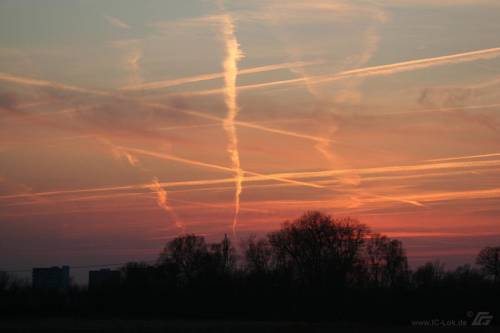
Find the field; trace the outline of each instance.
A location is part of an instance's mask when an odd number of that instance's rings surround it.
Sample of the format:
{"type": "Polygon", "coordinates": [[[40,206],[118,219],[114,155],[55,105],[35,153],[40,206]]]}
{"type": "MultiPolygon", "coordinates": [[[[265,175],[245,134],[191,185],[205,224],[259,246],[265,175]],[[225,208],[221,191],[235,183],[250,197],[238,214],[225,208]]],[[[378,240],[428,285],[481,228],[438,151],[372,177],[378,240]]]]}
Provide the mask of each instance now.
{"type": "Polygon", "coordinates": [[[9,319],[0,321],[0,332],[29,333],[84,332],[156,333],[161,332],[172,332],[193,333],[197,332],[210,333],[231,333],[235,332],[252,333],[256,332],[263,333],[280,332],[284,333],[359,332],[463,332],[471,331],[476,332],[499,333],[499,327],[471,328],[456,328],[450,327],[442,328],[436,327],[432,328],[393,326],[371,326],[354,324],[326,323],[303,323],[281,322],[245,322],[223,321],[176,321],[154,320],[98,319],[69,319],[52,318],[48,319],[31,319],[27,320],[17,319],[9,319]]]}

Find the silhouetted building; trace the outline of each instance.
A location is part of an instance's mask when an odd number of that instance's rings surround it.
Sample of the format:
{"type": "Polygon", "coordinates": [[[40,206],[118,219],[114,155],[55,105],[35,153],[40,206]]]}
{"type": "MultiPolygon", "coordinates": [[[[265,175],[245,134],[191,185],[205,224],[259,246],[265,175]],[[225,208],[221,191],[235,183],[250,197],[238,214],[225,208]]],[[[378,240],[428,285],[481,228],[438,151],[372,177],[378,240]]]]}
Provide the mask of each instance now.
{"type": "Polygon", "coordinates": [[[32,275],[32,282],[33,288],[38,289],[67,289],[70,283],[69,266],[64,266],[60,267],[54,266],[56,267],[44,268],[33,268],[32,275]]]}
{"type": "Polygon", "coordinates": [[[104,287],[117,286],[120,282],[120,271],[107,269],[103,269],[96,271],[89,271],[89,288],[92,289],[104,287]]]}

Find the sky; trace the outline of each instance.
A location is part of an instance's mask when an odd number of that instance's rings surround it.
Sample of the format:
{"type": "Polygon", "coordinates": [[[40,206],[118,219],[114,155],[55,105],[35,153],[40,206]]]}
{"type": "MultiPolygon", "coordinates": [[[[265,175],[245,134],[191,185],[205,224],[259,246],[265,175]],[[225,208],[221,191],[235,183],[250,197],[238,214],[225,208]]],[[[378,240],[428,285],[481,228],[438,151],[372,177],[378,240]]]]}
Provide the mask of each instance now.
{"type": "Polygon", "coordinates": [[[481,247],[500,244],[500,3],[495,0],[329,0],[232,0],[66,1],[4,0],[0,4],[0,269],[11,270],[66,264],[80,266],[155,259],[167,241],[183,233],[196,233],[213,242],[228,234],[236,243],[252,234],[263,235],[308,210],[319,210],[335,217],[353,217],[373,230],[402,240],[413,266],[438,258],[450,267],[471,262],[481,247]]]}

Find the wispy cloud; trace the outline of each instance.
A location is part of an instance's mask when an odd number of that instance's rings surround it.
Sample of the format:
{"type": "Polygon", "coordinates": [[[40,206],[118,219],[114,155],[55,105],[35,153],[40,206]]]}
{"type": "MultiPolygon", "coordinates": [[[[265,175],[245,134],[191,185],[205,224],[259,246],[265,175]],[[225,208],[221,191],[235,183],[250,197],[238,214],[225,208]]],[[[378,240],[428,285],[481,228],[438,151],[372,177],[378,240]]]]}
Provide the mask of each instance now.
{"type": "Polygon", "coordinates": [[[109,140],[105,138],[100,137],[99,140],[108,146],[109,146],[112,154],[116,159],[120,159],[124,158],[132,167],[139,167],[139,161],[136,157],[131,154],[126,150],[114,144],[109,140]]]}
{"type": "Polygon", "coordinates": [[[124,29],[129,29],[131,28],[129,24],[128,24],[124,21],[123,20],[113,16],[105,15],[104,17],[108,23],[117,28],[124,29]]]}
{"type": "Polygon", "coordinates": [[[182,230],[186,230],[183,224],[168,203],[167,191],[164,188],[160,183],[157,177],[154,177],[151,184],[150,188],[157,196],[157,202],[158,206],[164,210],[171,218],[174,222],[177,228],[182,230]]]}

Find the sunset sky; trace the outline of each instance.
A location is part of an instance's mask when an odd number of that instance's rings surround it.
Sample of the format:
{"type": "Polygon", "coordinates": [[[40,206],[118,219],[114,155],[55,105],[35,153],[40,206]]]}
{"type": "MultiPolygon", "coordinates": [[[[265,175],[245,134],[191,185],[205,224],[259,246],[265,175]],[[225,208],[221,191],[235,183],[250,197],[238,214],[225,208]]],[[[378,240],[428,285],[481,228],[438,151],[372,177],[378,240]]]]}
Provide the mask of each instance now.
{"type": "Polygon", "coordinates": [[[336,217],[353,216],[377,231],[403,240],[412,264],[439,258],[450,266],[472,262],[480,247],[500,244],[500,2],[496,0],[363,0],[336,1],[318,0],[262,0],[36,1],[3,0],[0,4],[0,269],[19,269],[58,264],[83,265],[117,263],[133,260],[154,260],[166,241],[184,232],[202,234],[210,241],[220,239],[226,233],[236,240],[277,229],[283,221],[297,217],[306,210],[320,210],[336,217]]]}

